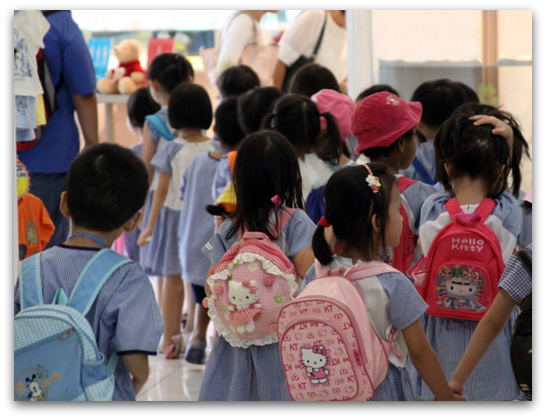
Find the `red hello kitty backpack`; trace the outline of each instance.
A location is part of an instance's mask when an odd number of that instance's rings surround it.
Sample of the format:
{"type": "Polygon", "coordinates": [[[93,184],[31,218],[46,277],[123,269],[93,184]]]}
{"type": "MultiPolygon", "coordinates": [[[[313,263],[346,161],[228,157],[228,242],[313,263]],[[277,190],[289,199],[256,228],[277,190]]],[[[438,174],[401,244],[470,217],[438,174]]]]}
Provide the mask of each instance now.
{"type": "MultiPolygon", "coordinates": [[[[409,225],[409,220],[403,204],[400,210],[403,220],[403,226],[399,244],[393,248],[393,255],[392,266],[404,273],[409,269],[414,258],[415,248],[418,240],[418,236],[414,234],[409,225]]],[[[410,186],[414,184],[416,180],[402,176],[397,179],[397,186],[398,184],[400,195],[410,186]]]]}
{"type": "Polygon", "coordinates": [[[397,330],[391,326],[388,343],[379,336],[369,318],[364,299],[354,281],[362,279],[369,280],[373,277],[386,272],[401,273],[391,266],[381,262],[371,262],[359,263],[346,270],[342,268],[329,271],[316,262],[317,278],[311,281],[295,299],[284,306],[279,315],[278,332],[282,364],[290,396],[294,401],[364,401],[373,399],[374,391],[385,378],[388,370],[390,350],[398,354],[392,343],[397,330]]]}
{"type": "MultiPolygon", "coordinates": [[[[212,293],[203,301],[218,334],[233,346],[246,348],[252,345],[266,345],[277,342],[277,318],[282,306],[293,299],[298,290],[297,275],[295,267],[278,245],[272,242],[266,234],[259,232],[246,232],[240,238],[240,242],[231,247],[219,261],[212,274],[206,281],[212,293]]],[[[284,240],[282,231],[296,209],[284,208],[280,211],[278,222],[279,242],[282,248],[284,240]]]]}
{"type": "Polygon", "coordinates": [[[485,197],[473,214],[464,214],[456,198],[451,198],[445,205],[452,221],[441,229],[433,241],[426,257],[423,257],[411,271],[417,290],[429,306],[427,313],[435,316],[478,321],[482,318],[493,301],[498,291],[498,281],[504,270],[504,264],[499,240],[495,234],[484,222],[495,207],[495,201],[485,197]]]}

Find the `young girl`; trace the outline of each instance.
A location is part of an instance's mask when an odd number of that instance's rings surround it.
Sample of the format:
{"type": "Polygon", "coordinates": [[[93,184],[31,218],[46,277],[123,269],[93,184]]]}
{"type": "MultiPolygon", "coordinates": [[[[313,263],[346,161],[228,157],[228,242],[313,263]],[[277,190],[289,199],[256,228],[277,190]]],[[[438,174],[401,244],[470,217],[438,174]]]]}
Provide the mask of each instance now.
{"type": "MultiPolygon", "coordinates": [[[[155,57],[152,61],[147,71],[147,75],[149,87],[152,97],[162,108],[153,115],[160,118],[160,125],[165,125],[169,131],[173,131],[173,127],[169,126],[168,111],[168,106],[170,95],[177,85],[183,82],[193,81],[194,72],[190,62],[183,55],[176,53],[162,53],[155,57]]],[[[150,163],[158,147],[167,141],[153,124],[147,121],[143,130],[143,134],[142,159],[148,170],[149,175],[151,180],[153,175],[153,170],[150,163]]]]}
{"type": "MultiPolygon", "coordinates": [[[[516,199],[508,190],[508,174],[513,167],[519,166],[523,141],[513,134],[520,131],[511,116],[487,105],[466,104],[460,107],[453,114],[440,128],[435,138],[437,176],[447,191],[430,196],[424,204],[421,213],[420,238],[423,254],[427,255],[432,242],[440,230],[452,220],[444,204],[455,196],[464,213],[473,213],[485,197],[495,200],[496,206],[485,221],[498,238],[504,263],[507,263],[515,248],[522,221],[521,210],[516,199]],[[496,120],[487,114],[501,117],[496,120]],[[497,129],[497,123],[504,127],[497,129]]],[[[492,401],[514,399],[518,393],[509,355],[510,341],[513,323],[511,319],[466,382],[464,395],[470,400],[492,401]]],[[[477,326],[477,321],[438,317],[426,314],[423,323],[426,335],[438,355],[445,374],[451,378],[477,326]]],[[[431,398],[430,390],[410,368],[415,390],[423,398],[431,398]]],[[[513,190],[519,191],[519,182],[514,178],[513,190]]]]}
{"type": "MultiPolygon", "coordinates": [[[[355,264],[370,261],[379,261],[380,249],[397,245],[402,227],[402,218],[400,214],[400,195],[394,178],[382,164],[371,163],[367,165],[344,168],[332,175],[325,188],[326,211],[313,237],[313,250],[318,261],[325,270],[337,268],[348,268],[355,264]]],[[[389,367],[385,380],[376,388],[373,400],[382,401],[414,400],[405,366],[409,355],[423,378],[431,387],[437,400],[454,400],[462,399],[451,392],[436,355],[426,339],[419,319],[427,309],[427,305],[418,294],[409,280],[401,273],[384,273],[376,276],[379,283],[379,292],[385,295],[386,305],[377,304],[377,299],[366,297],[364,283],[369,285],[370,277],[354,282],[363,294],[373,324],[381,338],[388,341],[386,334],[392,324],[400,332],[394,340],[397,351],[389,353],[389,367]]],[[[311,269],[308,277],[314,276],[311,269]]]]}
{"type": "Polygon", "coordinates": [[[304,200],[307,200],[309,194],[312,190],[325,185],[331,174],[345,164],[350,163],[350,154],[345,144],[341,139],[334,117],[328,112],[320,113],[315,103],[308,97],[297,94],[286,94],[275,102],[272,113],[265,116],[262,122],[262,127],[280,132],[294,145],[298,159],[302,180],[302,191],[304,200]],[[326,128],[325,135],[321,138],[321,120],[326,121],[326,128]]]}
{"type": "Polygon", "coordinates": [[[204,285],[210,265],[210,260],[201,252],[201,248],[208,240],[214,232],[214,219],[206,210],[207,205],[211,205],[212,199],[207,192],[211,190],[213,178],[222,156],[228,152],[236,149],[244,136],[237,120],[237,98],[230,97],[223,100],[215,110],[214,119],[214,131],[220,141],[221,149],[212,152],[202,153],[193,160],[183,175],[180,190],[180,198],[185,201],[180,214],[180,220],[178,228],[179,248],[179,256],[185,282],[191,284],[190,295],[193,294],[195,305],[193,331],[185,356],[185,361],[196,364],[205,364],[206,335],[209,318],[206,310],[202,304],[205,294],[204,285]]]}
{"type": "MultiPolygon", "coordinates": [[[[209,249],[212,267],[211,272],[226,251],[238,241],[238,230],[264,232],[283,249],[287,257],[293,261],[299,276],[303,276],[312,263],[311,241],[315,226],[303,211],[296,211],[292,216],[283,230],[284,239],[279,241],[272,232],[277,228],[269,222],[271,210],[277,216],[288,207],[302,208],[301,185],[297,158],[292,146],[288,140],[276,132],[264,130],[253,134],[245,138],[239,148],[234,173],[234,184],[237,197],[237,206],[235,211],[221,226],[205,248],[209,249]]],[[[247,348],[231,346],[222,336],[218,336],[207,364],[198,400],[236,401],[258,400],[265,401],[290,401],[280,358],[279,343],[274,343],[261,346],[252,345],[247,348]]]]}
{"type": "Polygon", "coordinates": [[[148,275],[165,277],[162,300],[162,309],[165,326],[163,348],[166,358],[177,358],[182,348],[180,333],[184,295],[184,285],[181,275],[182,270],[180,265],[177,234],[182,202],[179,198],[180,183],[184,172],[196,155],[202,152],[213,151],[213,147],[209,138],[202,135],[202,130],[208,129],[212,122],[212,105],[207,92],[201,86],[188,82],[180,84],[170,96],[168,115],[170,124],[179,131],[179,137],[159,148],[151,162],[156,169],[150,189],[153,198],[145,208],[142,230],[137,242],[141,246],[140,261],[148,275]]]}
{"type": "MultiPolygon", "coordinates": [[[[140,158],[142,158],[142,152],[144,132],[145,116],[153,114],[160,110],[160,105],[152,99],[149,87],[141,87],[131,94],[127,100],[127,126],[130,131],[139,138],[139,142],[129,148],[140,158]]],[[[140,233],[140,228],[136,227],[132,232],[125,232],[124,236],[125,252],[129,258],[137,262],[139,261],[139,247],[137,244],[137,240],[140,233]]]]}

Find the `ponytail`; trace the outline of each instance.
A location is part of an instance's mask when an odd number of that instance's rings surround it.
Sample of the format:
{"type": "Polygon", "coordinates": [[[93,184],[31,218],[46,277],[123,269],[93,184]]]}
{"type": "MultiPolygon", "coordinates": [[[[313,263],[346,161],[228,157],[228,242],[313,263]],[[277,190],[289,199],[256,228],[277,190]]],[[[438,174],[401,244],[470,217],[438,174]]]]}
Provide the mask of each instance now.
{"type": "Polygon", "coordinates": [[[315,256],[318,261],[323,265],[328,265],[332,263],[333,259],[333,255],[330,247],[324,236],[325,231],[325,227],[318,225],[313,235],[312,242],[312,248],[315,256]]]}
{"type": "Polygon", "coordinates": [[[320,133],[318,138],[314,139],[314,150],[321,159],[335,165],[339,164],[339,160],[342,154],[350,156],[349,151],[345,143],[341,138],[335,117],[330,112],[326,112],[318,114],[319,122],[320,125],[320,118],[324,118],[326,122],[326,129],[325,133],[320,133]]]}

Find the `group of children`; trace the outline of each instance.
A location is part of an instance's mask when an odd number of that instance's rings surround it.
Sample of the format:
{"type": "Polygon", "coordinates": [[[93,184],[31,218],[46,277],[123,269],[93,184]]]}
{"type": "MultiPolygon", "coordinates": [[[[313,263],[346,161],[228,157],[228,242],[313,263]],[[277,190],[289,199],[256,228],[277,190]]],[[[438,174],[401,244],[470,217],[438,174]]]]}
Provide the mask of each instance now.
{"type": "MultiPolygon", "coordinates": [[[[407,271],[426,255],[437,233],[451,220],[445,203],[455,196],[465,214],[472,214],[485,197],[497,204],[485,221],[499,239],[504,264],[508,264],[522,234],[522,212],[520,206],[521,160],[528,147],[514,118],[504,111],[478,103],[477,96],[465,84],[444,80],[426,83],[415,91],[416,100],[406,102],[385,85],[360,94],[357,103],[335,89],[316,86],[309,94],[283,93],[273,87],[261,87],[245,66],[230,67],[219,79],[222,100],[214,112],[207,92],[193,81],[192,65],[180,54],[164,53],[155,58],[148,69],[149,86],[134,93],[128,101],[129,123],[143,139],[130,154],[114,145],[99,145],[81,153],[72,166],[62,209],[73,220],[73,234],[66,243],[46,251],[51,261],[42,267],[48,294],[65,285],[54,272],[81,270],[81,262],[66,264],[68,257],[78,261],[124,234],[127,253],[136,262],[115,275],[117,282],[100,293],[96,310],[87,315],[92,325],[109,330],[100,334],[101,347],[107,358],[114,350],[122,357],[116,375],[116,398],[133,400],[147,369],[146,354],[154,353],[164,324],[161,348],[166,358],[177,358],[184,349],[180,331],[185,294],[191,291],[195,305],[193,332],[184,354],[186,361],[206,365],[198,400],[290,400],[277,342],[246,347],[232,346],[220,333],[207,360],[205,355],[208,314],[203,302],[211,292],[206,280],[227,251],[236,244],[244,231],[263,233],[278,244],[295,266],[301,289],[316,276],[316,265],[326,269],[343,268],[375,260],[395,265],[399,272],[378,275],[379,282],[389,301],[377,308],[400,333],[397,339],[402,354],[390,364],[385,380],[376,387],[373,400],[508,400],[517,398],[519,389],[510,366],[509,347],[515,312],[513,303],[495,341],[477,365],[456,374],[457,367],[479,322],[432,316],[407,271]],[[234,205],[217,213],[217,225],[210,208],[231,185],[234,205]],[[159,314],[147,276],[159,277],[159,314]],[[276,223],[289,207],[296,209],[279,234],[276,223]],[[132,169],[147,181],[137,184],[132,169]],[[120,329],[134,332],[126,340],[120,329]],[[205,134],[214,122],[212,139],[205,134]]],[[[15,309],[18,313],[19,289],[15,286],[15,309]]],[[[372,321],[379,314],[369,309],[372,321]]]]}

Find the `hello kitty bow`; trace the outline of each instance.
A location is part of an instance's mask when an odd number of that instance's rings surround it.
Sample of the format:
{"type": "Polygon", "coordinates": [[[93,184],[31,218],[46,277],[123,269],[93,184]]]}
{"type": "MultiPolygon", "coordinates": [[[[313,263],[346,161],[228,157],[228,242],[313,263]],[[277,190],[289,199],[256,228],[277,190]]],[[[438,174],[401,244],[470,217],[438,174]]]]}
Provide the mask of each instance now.
{"type": "Polygon", "coordinates": [[[255,285],[251,285],[251,281],[248,279],[244,279],[242,282],[242,286],[248,288],[251,294],[255,294],[257,292],[257,288],[255,285]]]}
{"type": "Polygon", "coordinates": [[[366,181],[371,190],[375,193],[379,192],[382,186],[380,182],[379,177],[373,175],[373,173],[367,164],[363,164],[361,165],[365,167],[369,174],[366,178],[366,181]]]}
{"type": "Polygon", "coordinates": [[[324,346],[317,346],[319,345],[312,347],[313,353],[322,355],[326,355],[326,350],[322,347],[324,346]]]}

